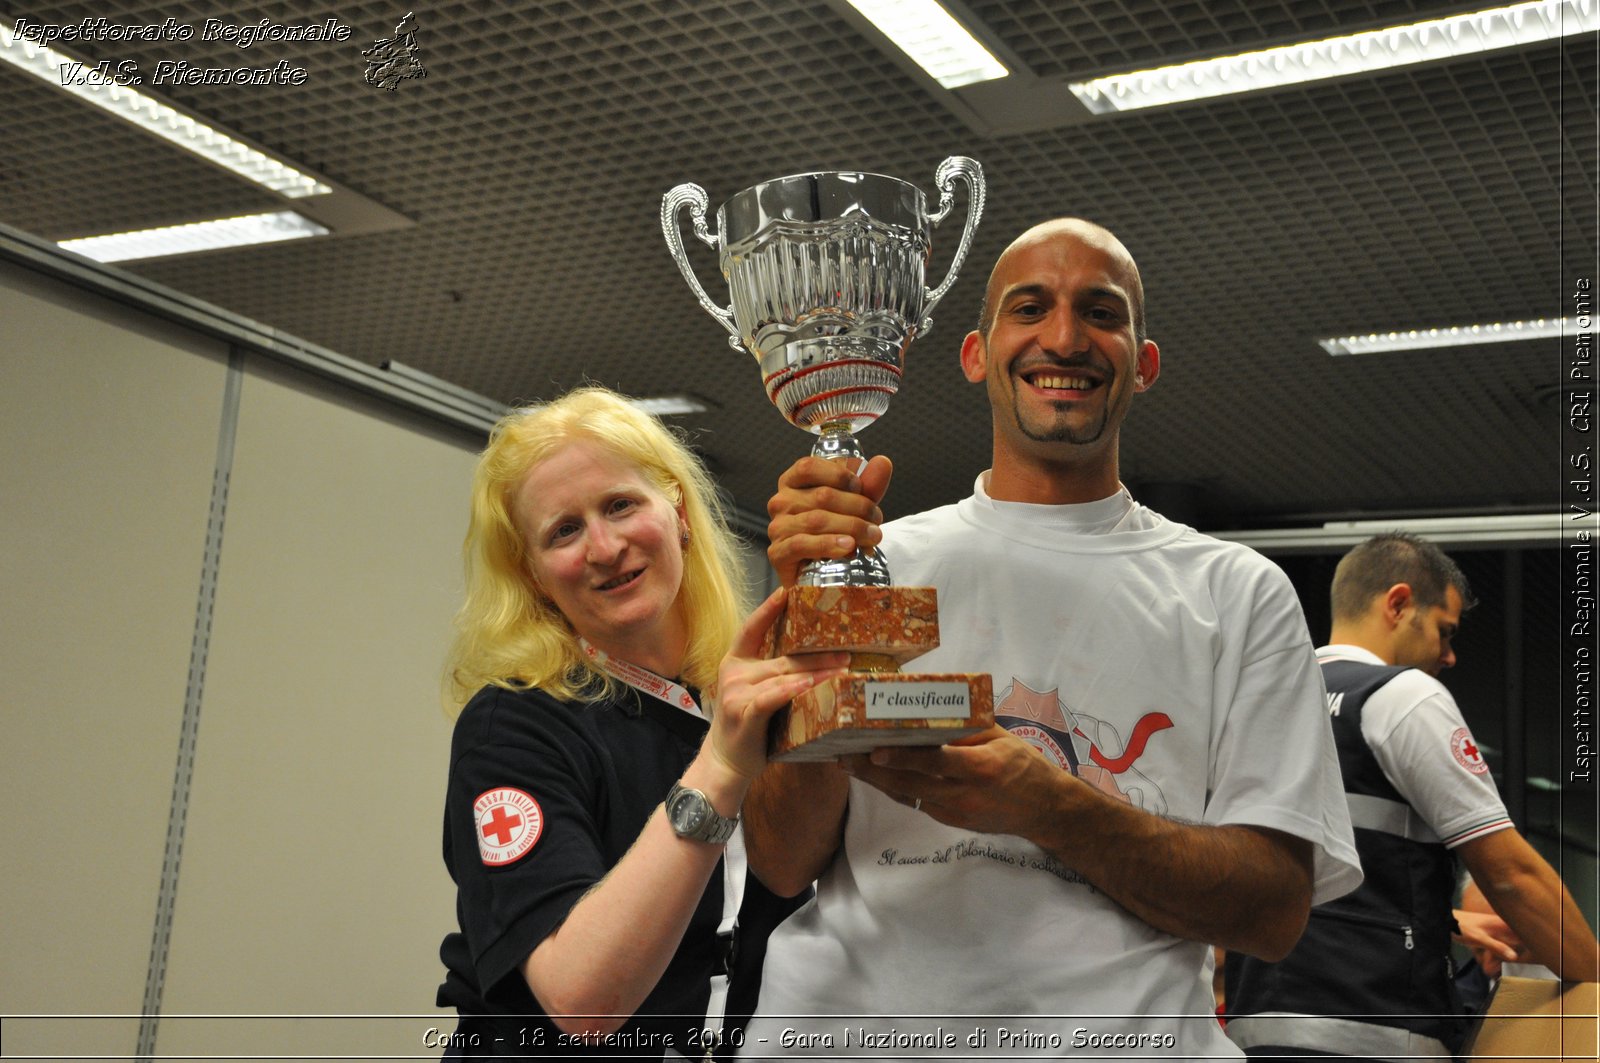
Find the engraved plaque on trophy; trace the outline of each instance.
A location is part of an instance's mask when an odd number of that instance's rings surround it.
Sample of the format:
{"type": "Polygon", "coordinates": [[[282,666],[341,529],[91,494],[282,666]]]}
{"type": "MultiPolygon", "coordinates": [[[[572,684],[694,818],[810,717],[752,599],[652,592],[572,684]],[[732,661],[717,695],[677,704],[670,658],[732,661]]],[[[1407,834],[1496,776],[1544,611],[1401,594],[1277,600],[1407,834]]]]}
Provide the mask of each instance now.
{"type": "MultiPolygon", "coordinates": [[[[865,459],[853,434],[881,417],[898,388],[908,346],[933,324],[928,315],[953,284],[981,215],[986,191],[980,165],[971,159],[951,156],[937,168],[940,207],[930,214],[921,188],[893,177],[859,172],[812,172],[771,180],[739,192],[718,210],[716,234],[708,231],[708,194],[696,184],[681,184],[664,195],[661,213],[662,230],[678,267],[700,303],[729,333],[729,346],[756,356],[767,396],[789,422],[818,435],[812,454],[859,464],[865,459]],[[924,286],[933,228],[950,213],[958,178],[968,191],[967,219],[946,277],[936,289],[924,286]],[[687,258],[678,216],[687,206],[697,239],[717,250],[733,302],[726,308],[710,300],[687,258]]],[[[779,654],[845,650],[852,654],[851,673],[807,691],[775,723],[772,754],[777,760],[825,760],[886,745],[939,745],[992,725],[992,685],[989,675],[901,673],[899,665],[939,645],[935,590],[894,586],[880,552],[870,548],[843,559],[808,561],[788,599],[774,647],[779,654]]]]}

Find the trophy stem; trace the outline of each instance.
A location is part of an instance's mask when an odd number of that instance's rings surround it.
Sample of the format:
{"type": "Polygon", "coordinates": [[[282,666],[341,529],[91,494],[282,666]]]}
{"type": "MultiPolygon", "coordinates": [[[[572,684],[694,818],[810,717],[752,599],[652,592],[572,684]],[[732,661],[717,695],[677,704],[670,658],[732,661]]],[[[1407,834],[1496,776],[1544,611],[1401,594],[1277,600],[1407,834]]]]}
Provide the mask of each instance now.
{"type": "MultiPolygon", "coordinates": [[[[847,558],[807,561],[801,569],[796,580],[800,586],[831,587],[851,586],[862,587],[889,587],[891,583],[888,567],[879,549],[858,549],[847,558]]],[[[848,462],[857,472],[865,462],[865,455],[847,421],[837,421],[823,424],[811,455],[829,460],[848,462]]]]}
{"type": "Polygon", "coordinates": [[[865,455],[847,420],[829,421],[819,427],[817,439],[812,450],[812,455],[824,459],[850,462],[856,472],[865,462],[865,455]]]}

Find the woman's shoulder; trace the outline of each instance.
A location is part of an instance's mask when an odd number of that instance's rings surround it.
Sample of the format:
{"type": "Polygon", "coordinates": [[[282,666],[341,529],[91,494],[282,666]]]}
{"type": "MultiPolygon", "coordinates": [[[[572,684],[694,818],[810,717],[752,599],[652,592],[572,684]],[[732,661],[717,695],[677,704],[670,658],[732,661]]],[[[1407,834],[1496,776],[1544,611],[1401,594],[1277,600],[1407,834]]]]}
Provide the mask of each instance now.
{"type": "Polygon", "coordinates": [[[519,745],[577,741],[589,744],[601,739],[601,733],[613,730],[603,722],[608,718],[620,716],[636,719],[640,714],[638,698],[627,689],[609,694],[600,690],[591,698],[559,698],[540,688],[513,688],[490,684],[480,689],[465,705],[455,723],[454,744],[458,750],[488,743],[519,745]]]}
{"type": "Polygon", "coordinates": [[[544,792],[529,788],[533,783],[548,790],[592,795],[600,781],[609,775],[611,755],[586,719],[587,704],[559,699],[540,689],[519,689],[490,685],[478,691],[463,708],[455,724],[449,755],[450,801],[474,803],[490,791],[509,786],[527,793],[544,792]]]}
{"type": "Polygon", "coordinates": [[[550,737],[570,732],[578,726],[588,703],[555,698],[540,688],[512,688],[487,684],[469,699],[457,718],[454,729],[454,743],[458,751],[488,743],[522,744],[528,741],[548,741],[550,737]]]}

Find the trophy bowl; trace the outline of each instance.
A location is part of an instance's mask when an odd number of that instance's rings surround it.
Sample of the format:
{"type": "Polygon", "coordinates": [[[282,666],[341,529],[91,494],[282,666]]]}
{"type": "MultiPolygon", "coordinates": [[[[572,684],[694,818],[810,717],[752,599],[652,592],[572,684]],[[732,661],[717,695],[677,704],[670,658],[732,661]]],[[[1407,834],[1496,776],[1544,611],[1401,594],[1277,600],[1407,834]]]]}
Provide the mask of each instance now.
{"type": "MultiPolygon", "coordinates": [[[[986,191],[981,166],[969,158],[953,155],[940,164],[935,175],[941,205],[930,214],[923,191],[910,182],[879,174],[838,171],[799,174],[764,182],[736,194],[717,211],[717,233],[708,231],[706,191],[693,183],[679,184],[664,195],[661,210],[662,233],[683,276],[703,308],[728,331],[730,345],[756,356],[767,396],[789,423],[819,435],[813,455],[859,463],[864,457],[854,434],[883,415],[899,387],[908,345],[932,327],[931,311],[954,283],[982,214],[986,191]],[[956,180],[966,183],[969,203],[965,225],[943,282],[931,291],[925,283],[934,227],[951,212],[956,180]],[[678,215],[687,207],[696,237],[715,250],[732,299],[728,308],[713,302],[699,282],[685,250],[678,215]]],[[[808,561],[798,579],[806,586],[890,586],[891,579],[880,552],[861,550],[846,559],[808,561]]]]}
{"type": "Polygon", "coordinates": [[[661,214],[663,233],[679,268],[702,306],[728,330],[730,345],[756,356],[768,397],[790,423],[817,434],[858,431],[882,416],[899,387],[907,346],[933,325],[929,314],[953,284],[982,212],[985,190],[981,167],[972,159],[951,156],[940,165],[934,178],[941,195],[939,210],[929,214],[923,191],[910,182],[879,174],[837,171],[792,175],[755,185],[733,196],[717,211],[717,234],[707,229],[707,193],[696,184],[681,184],[664,195],[661,214]],[[924,286],[934,227],[951,212],[956,179],[965,181],[970,196],[966,224],[943,283],[931,290],[924,286]],[[706,295],[685,253],[677,215],[687,205],[696,237],[715,249],[732,298],[730,307],[719,306],[706,295]]]}

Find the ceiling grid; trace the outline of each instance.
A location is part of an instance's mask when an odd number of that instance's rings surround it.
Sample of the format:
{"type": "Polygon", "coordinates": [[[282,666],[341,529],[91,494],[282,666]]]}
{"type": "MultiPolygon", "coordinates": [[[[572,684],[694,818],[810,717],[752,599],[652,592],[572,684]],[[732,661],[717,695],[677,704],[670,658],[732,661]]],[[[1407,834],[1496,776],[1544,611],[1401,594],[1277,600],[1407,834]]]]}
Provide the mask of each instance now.
{"type": "MultiPolygon", "coordinates": [[[[991,434],[982,391],[963,380],[957,355],[994,257],[1025,226],[1058,214],[1084,215],[1112,226],[1140,259],[1153,334],[1164,352],[1162,380],[1138,400],[1124,435],[1124,479],[1200,486],[1217,525],[1252,526],[1303,513],[1552,506],[1561,485],[1551,459],[1560,411],[1535,396],[1559,381],[1561,350],[1546,341],[1404,355],[1328,358],[1312,342],[1318,336],[1544,315],[1565,301],[1562,274],[1593,267],[1596,244],[1595,36],[1156,110],[1107,115],[1032,133],[980,137],[824,0],[514,0],[493,5],[457,0],[417,12],[420,56],[429,74],[389,92],[364,84],[360,49],[393,31],[404,4],[256,2],[223,15],[202,3],[43,3],[24,11],[0,0],[0,14],[59,24],[99,15],[123,23],[339,19],[353,31],[347,43],[204,42],[66,47],[80,58],[222,65],[292,63],[309,72],[303,86],[166,86],[170,100],[411,218],[411,228],[128,264],[123,268],[374,365],[391,358],[504,402],[538,400],[589,378],[644,395],[692,391],[712,409],[673,421],[694,436],[742,507],[759,513],[779,471],[809,445],[763,398],[757,368],[696,305],[660,239],[660,195],[683,180],[704,186],[714,208],[745,186],[788,173],[837,167],[894,174],[931,193],[936,164],[951,153],[980,159],[990,182],[988,209],[960,278],[909,355],[903,391],[862,445],[898,458],[891,515],[960,498],[986,462],[991,434]]],[[[0,160],[0,222],[54,239],[272,208],[276,198],[7,67],[8,150],[0,160]]],[[[1479,7],[1411,0],[1090,0],[969,0],[967,7],[1039,77],[1078,79],[1430,18],[1479,7]]],[[[935,234],[934,280],[944,271],[967,207],[963,196],[935,234]]],[[[691,262],[714,300],[728,301],[713,251],[689,239],[691,262]]]]}

